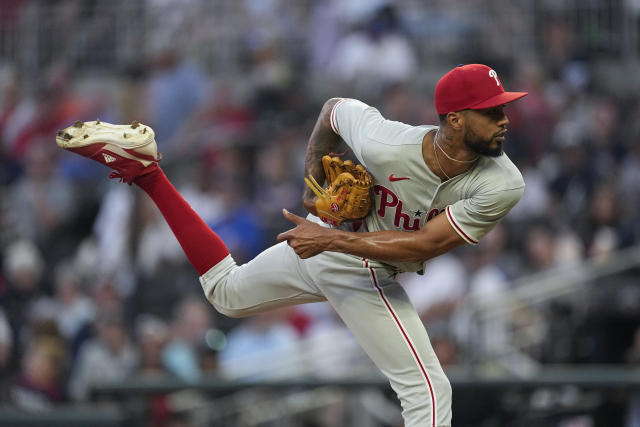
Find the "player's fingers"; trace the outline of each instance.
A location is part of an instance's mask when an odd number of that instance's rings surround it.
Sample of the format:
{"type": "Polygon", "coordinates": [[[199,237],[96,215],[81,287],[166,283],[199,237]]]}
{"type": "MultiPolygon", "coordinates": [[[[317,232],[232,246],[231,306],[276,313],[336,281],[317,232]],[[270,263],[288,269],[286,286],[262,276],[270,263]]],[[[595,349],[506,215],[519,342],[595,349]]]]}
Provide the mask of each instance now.
{"type": "Polygon", "coordinates": [[[312,183],[313,183],[320,194],[320,198],[321,197],[327,198],[331,196],[330,195],[327,190],[322,187],[312,176],[310,176],[312,183]]]}
{"type": "Polygon", "coordinates": [[[343,164],[340,158],[338,157],[332,157],[330,160],[330,166],[335,178],[335,176],[338,176],[343,170],[343,164]]]}
{"type": "Polygon", "coordinates": [[[365,185],[370,186],[372,182],[372,180],[371,175],[367,172],[365,171],[364,173],[363,180],[365,184],[365,185]]]}
{"type": "Polygon", "coordinates": [[[337,177],[336,182],[340,185],[353,185],[353,184],[356,180],[353,175],[347,172],[343,172],[337,177]]]}
{"type": "Polygon", "coordinates": [[[311,250],[307,248],[296,248],[298,249],[294,249],[294,250],[298,256],[302,259],[306,259],[311,257],[317,255],[318,252],[314,250],[311,250]]]}
{"type": "Polygon", "coordinates": [[[286,209],[283,209],[283,216],[288,220],[298,225],[303,223],[307,220],[290,212],[286,209]]]}
{"type": "Polygon", "coordinates": [[[312,255],[309,254],[304,251],[299,251],[301,252],[296,252],[299,257],[299,258],[304,259],[310,258],[312,255]]]}
{"type": "Polygon", "coordinates": [[[286,231],[278,234],[277,237],[276,236],[278,242],[288,241],[292,236],[292,233],[294,229],[290,229],[286,231]]]}
{"type": "Polygon", "coordinates": [[[326,191],[320,186],[312,175],[309,175],[309,178],[304,178],[305,183],[306,183],[313,192],[319,197],[325,197],[325,195],[326,191]]]}
{"type": "Polygon", "coordinates": [[[330,156],[326,155],[322,157],[322,162],[323,168],[325,172],[326,182],[327,186],[329,186],[335,177],[335,171],[333,170],[332,163],[332,159],[330,156]]]}

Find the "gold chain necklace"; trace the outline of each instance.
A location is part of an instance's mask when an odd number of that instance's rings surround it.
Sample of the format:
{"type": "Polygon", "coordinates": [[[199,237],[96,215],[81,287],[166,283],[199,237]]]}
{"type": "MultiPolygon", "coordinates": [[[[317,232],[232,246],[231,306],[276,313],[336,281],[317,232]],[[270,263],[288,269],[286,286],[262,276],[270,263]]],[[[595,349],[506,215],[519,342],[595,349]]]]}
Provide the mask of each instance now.
{"type": "Polygon", "coordinates": [[[449,160],[460,163],[462,163],[467,164],[476,162],[480,156],[479,155],[474,158],[475,159],[469,160],[462,160],[456,159],[448,155],[442,148],[437,141],[437,139],[439,135],[440,128],[438,128],[434,137],[434,142],[435,144],[440,150],[449,160]]]}
{"type": "Polygon", "coordinates": [[[436,149],[435,146],[436,148],[435,136],[433,142],[433,146],[434,156],[436,161],[441,171],[447,179],[447,180],[451,179],[446,173],[442,167],[439,161],[436,149]]]}

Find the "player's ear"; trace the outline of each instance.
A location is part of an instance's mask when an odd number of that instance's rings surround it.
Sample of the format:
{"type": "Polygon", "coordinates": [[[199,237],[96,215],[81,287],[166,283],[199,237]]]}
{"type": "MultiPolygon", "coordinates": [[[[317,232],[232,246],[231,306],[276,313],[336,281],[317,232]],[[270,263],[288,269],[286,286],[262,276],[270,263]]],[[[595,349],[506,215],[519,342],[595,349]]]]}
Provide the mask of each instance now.
{"type": "Polygon", "coordinates": [[[464,117],[463,111],[459,111],[461,112],[451,112],[447,114],[446,120],[449,126],[453,129],[457,131],[461,130],[463,128],[465,116],[464,117]]]}

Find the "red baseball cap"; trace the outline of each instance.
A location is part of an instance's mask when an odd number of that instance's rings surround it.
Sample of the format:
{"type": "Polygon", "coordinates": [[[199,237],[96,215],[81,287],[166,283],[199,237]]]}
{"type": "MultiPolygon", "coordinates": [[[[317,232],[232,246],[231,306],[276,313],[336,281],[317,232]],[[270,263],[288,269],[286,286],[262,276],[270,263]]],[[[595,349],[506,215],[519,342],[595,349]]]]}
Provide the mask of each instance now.
{"type": "Polygon", "coordinates": [[[529,92],[505,92],[496,72],[488,66],[480,64],[469,64],[458,66],[447,73],[440,79],[435,88],[435,104],[438,114],[444,114],[469,109],[485,109],[508,103],[525,96],[529,92]]]}

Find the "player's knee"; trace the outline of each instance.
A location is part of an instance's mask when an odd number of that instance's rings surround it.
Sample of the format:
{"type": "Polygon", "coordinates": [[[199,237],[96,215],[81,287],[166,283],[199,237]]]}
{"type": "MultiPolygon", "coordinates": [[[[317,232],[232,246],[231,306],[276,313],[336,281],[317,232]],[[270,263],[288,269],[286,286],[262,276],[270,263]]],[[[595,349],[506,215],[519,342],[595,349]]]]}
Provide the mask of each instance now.
{"type": "Polygon", "coordinates": [[[251,310],[243,309],[231,308],[225,307],[215,303],[211,302],[212,306],[221,314],[227,317],[234,318],[242,318],[247,317],[253,314],[251,310]]]}
{"type": "Polygon", "coordinates": [[[451,419],[451,411],[452,391],[452,387],[448,379],[446,377],[437,385],[437,399],[436,403],[437,407],[437,412],[439,421],[439,425],[447,426],[450,425],[451,419]]]}
{"type": "Polygon", "coordinates": [[[443,398],[447,400],[451,399],[452,392],[452,388],[451,384],[449,380],[443,371],[437,372],[439,371],[431,371],[433,384],[435,388],[438,399],[443,398]]]}

